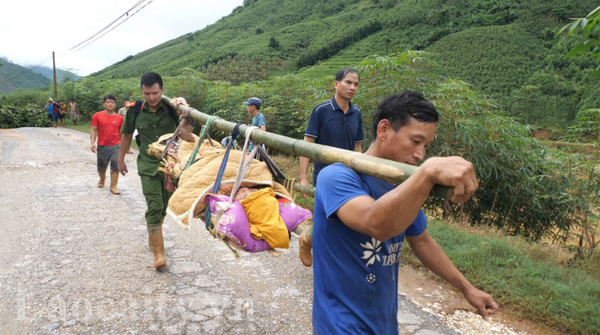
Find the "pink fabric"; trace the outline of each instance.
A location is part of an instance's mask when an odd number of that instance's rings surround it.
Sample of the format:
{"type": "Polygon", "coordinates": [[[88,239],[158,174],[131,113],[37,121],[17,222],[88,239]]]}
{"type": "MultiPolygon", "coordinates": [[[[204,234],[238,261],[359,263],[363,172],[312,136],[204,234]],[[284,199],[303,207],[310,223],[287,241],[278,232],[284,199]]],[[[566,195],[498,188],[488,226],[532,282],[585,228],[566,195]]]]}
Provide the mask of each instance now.
{"type": "Polygon", "coordinates": [[[312,217],[312,213],[310,211],[299,206],[290,200],[283,198],[278,198],[279,205],[280,211],[280,215],[286,225],[289,232],[293,231],[295,228],[306,220],[312,217]]]}
{"type": "MultiPolygon", "coordinates": [[[[219,226],[219,232],[229,237],[234,242],[244,250],[250,252],[259,252],[271,249],[266,241],[254,239],[250,233],[250,228],[248,219],[241,204],[238,201],[234,199],[232,205],[226,213],[224,213],[219,226]]],[[[211,215],[215,215],[217,212],[215,203],[220,202],[225,202],[229,201],[229,196],[222,195],[209,194],[205,196],[204,201],[209,203],[211,211],[211,215]]]]}
{"type": "MultiPolygon", "coordinates": [[[[219,228],[220,233],[229,237],[230,239],[244,250],[250,252],[260,252],[270,249],[268,243],[263,240],[254,239],[251,234],[248,219],[241,204],[235,198],[232,205],[227,212],[223,214],[219,228]]],[[[302,208],[290,200],[283,198],[278,198],[280,214],[289,232],[293,231],[296,227],[306,220],[312,217],[312,213],[309,210],[302,208]]],[[[217,214],[216,205],[217,202],[225,202],[229,201],[229,196],[214,194],[207,194],[204,199],[204,203],[209,203],[212,215],[217,214]]]]}

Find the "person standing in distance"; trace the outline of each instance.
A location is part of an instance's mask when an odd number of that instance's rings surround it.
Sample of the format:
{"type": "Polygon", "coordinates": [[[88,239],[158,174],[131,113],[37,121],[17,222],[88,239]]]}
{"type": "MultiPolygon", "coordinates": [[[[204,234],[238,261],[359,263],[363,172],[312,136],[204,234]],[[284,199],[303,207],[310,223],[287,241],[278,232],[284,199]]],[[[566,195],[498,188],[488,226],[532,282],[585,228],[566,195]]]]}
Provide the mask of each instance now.
{"type": "Polygon", "coordinates": [[[103,105],[106,109],[94,114],[91,121],[91,131],[90,135],[92,152],[97,153],[97,168],[100,179],[97,186],[101,188],[105,186],[106,171],[110,162],[111,178],[110,192],[116,195],[121,194],[117,187],[119,175],[118,168],[118,156],[120,148],[120,138],[119,133],[123,124],[123,118],[119,115],[115,113],[116,103],[116,98],[112,95],[106,95],[103,99],[103,105]],[[97,146],[96,139],[98,140],[97,146]]]}
{"type": "MultiPolygon", "coordinates": [[[[335,94],[331,99],[315,107],[311,114],[305,133],[304,141],[321,144],[343,149],[362,152],[361,143],[364,139],[364,133],[361,112],[356,106],[352,105],[351,101],[357,90],[359,82],[359,77],[355,69],[348,68],[337,71],[334,82],[335,94]]],[[[300,252],[300,260],[306,266],[310,266],[312,262],[311,246],[312,242],[312,228],[308,233],[303,235],[299,238],[300,252]]],[[[305,186],[311,186],[307,178],[310,159],[305,157],[300,157],[300,185],[305,186]]],[[[317,188],[317,177],[326,164],[315,160],[313,175],[313,186],[317,188]]],[[[303,193],[304,198],[308,197],[303,193]]]]}
{"type": "MultiPolygon", "coordinates": [[[[135,129],[140,135],[140,150],[137,159],[138,174],[141,180],[143,193],[147,204],[145,215],[148,233],[148,240],[154,254],[154,267],[158,269],[167,265],[165,258],[162,228],[169,200],[173,192],[169,191],[164,187],[166,183],[164,173],[158,170],[160,163],[160,158],[148,154],[148,148],[150,144],[158,140],[160,136],[175,131],[179,123],[178,117],[180,113],[169,106],[161,100],[164,92],[162,77],[158,74],[152,72],[142,75],[140,82],[141,90],[144,100],[137,119],[133,110],[127,112],[122,131],[121,140],[122,144],[119,154],[119,170],[124,176],[128,171],[125,161],[125,156],[130,147],[135,129]]],[[[174,104],[187,104],[184,98],[175,98],[174,104]]]]}
{"type": "Polygon", "coordinates": [[[72,125],[76,125],[77,118],[80,113],[79,107],[75,101],[74,98],[71,98],[70,102],[67,108],[72,125]]]}
{"type": "MultiPolygon", "coordinates": [[[[244,102],[244,105],[247,105],[247,110],[253,117],[251,126],[255,126],[264,131],[266,131],[266,119],[263,114],[259,112],[262,102],[259,98],[253,97],[247,100],[249,101],[244,102]]],[[[251,152],[255,144],[251,142],[249,148],[251,152]]]]}

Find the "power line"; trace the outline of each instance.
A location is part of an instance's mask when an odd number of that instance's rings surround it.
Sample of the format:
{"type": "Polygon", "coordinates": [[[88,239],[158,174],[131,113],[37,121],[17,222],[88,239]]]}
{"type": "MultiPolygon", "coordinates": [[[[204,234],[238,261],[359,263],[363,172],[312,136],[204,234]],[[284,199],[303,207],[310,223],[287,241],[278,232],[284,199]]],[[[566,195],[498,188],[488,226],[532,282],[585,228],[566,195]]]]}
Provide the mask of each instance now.
{"type": "Polygon", "coordinates": [[[140,0],[131,8],[123,14],[109,24],[93,35],[87,39],[71,48],[67,51],[70,51],[85,43],[101,33],[112,25],[124,16],[128,15],[128,12],[134,9],[146,0],[140,0]]]}
{"type": "Polygon", "coordinates": [[[155,0],[151,0],[146,3],[140,8],[130,15],[129,12],[147,0],[142,0],[137,3],[129,10],[100,31],[95,34],[89,38],[68,50],[66,54],[60,56],[63,57],[67,55],[78,51],[88,46],[99,39],[107,34],[111,31],[119,26],[133,16],[143,9],[155,0]],[[124,16],[128,16],[116,25],[112,27],[111,26],[116,22],[124,16]],[[109,31],[103,32],[110,27],[109,31]],[[102,34],[100,33],[105,32],[102,34]]]}
{"type": "MultiPolygon", "coordinates": [[[[155,0],[139,0],[128,10],[116,19],[96,33],[85,40],[69,49],[66,53],[60,56],[62,57],[66,56],[70,54],[78,51],[88,46],[99,39],[104,36],[136,14],[141,10],[154,1],[155,0]],[[129,15],[129,12],[140,6],[140,5],[144,4],[143,6],[133,13],[129,15]],[[116,25],[113,25],[124,17],[127,17],[116,25]],[[108,30],[106,29],[111,28],[108,30]]],[[[37,66],[40,66],[51,59],[53,58],[51,57],[43,60],[33,65],[26,69],[26,71],[20,74],[6,80],[0,83],[0,85],[5,83],[19,78],[27,74],[27,70],[33,70],[31,69],[37,66]]],[[[57,59],[59,55],[56,55],[57,59]]]]}

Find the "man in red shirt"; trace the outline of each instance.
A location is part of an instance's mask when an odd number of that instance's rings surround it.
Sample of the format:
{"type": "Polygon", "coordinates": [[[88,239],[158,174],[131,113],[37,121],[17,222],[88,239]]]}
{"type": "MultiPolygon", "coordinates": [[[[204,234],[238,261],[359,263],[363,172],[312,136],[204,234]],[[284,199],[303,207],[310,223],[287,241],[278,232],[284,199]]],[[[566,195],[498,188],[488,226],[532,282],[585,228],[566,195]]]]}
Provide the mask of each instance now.
{"type": "Polygon", "coordinates": [[[120,193],[116,187],[118,182],[119,173],[118,172],[118,156],[120,148],[120,131],[123,124],[123,117],[116,113],[115,114],[116,102],[114,95],[106,95],[103,99],[103,105],[106,110],[95,113],[92,118],[91,125],[91,148],[92,152],[97,153],[97,167],[100,178],[98,185],[99,189],[104,186],[106,177],[106,172],[109,162],[111,171],[111,181],[110,192],[118,195],[120,193]],[[98,138],[98,142],[96,147],[96,138],[98,138]]]}

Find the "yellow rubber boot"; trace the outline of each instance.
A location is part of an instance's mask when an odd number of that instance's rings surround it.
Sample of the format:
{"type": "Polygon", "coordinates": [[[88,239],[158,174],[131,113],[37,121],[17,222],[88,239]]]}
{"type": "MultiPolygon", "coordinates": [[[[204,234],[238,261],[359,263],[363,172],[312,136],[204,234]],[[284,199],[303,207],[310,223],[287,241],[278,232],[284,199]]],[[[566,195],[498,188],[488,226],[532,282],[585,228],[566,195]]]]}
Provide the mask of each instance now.
{"type": "Polygon", "coordinates": [[[308,267],[312,266],[313,261],[312,252],[312,237],[307,234],[304,234],[299,237],[298,242],[299,240],[299,255],[301,262],[304,266],[308,267]]]}
{"type": "Polygon", "coordinates": [[[158,229],[154,232],[149,234],[150,242],[152,248],[154,253],[154,267],[158,269],[167,265],[166,262],[164,252],[164,243],[163,238],[162,229],[158,229]]]}
{"type": "Polygon", "coordinates": [[[99,172],[100,179],[98,183],[98,187],[101,188],[103,188],[105,184],[106,174],[106,172],[99,172]]]}
{"type": "Polygon", "coordinates": [[[116,187],[118,183],[119,173],[117,172],[111,172],[111,181],[110,192],[116,195],[119,195],[120,193],[116,187]]]}

